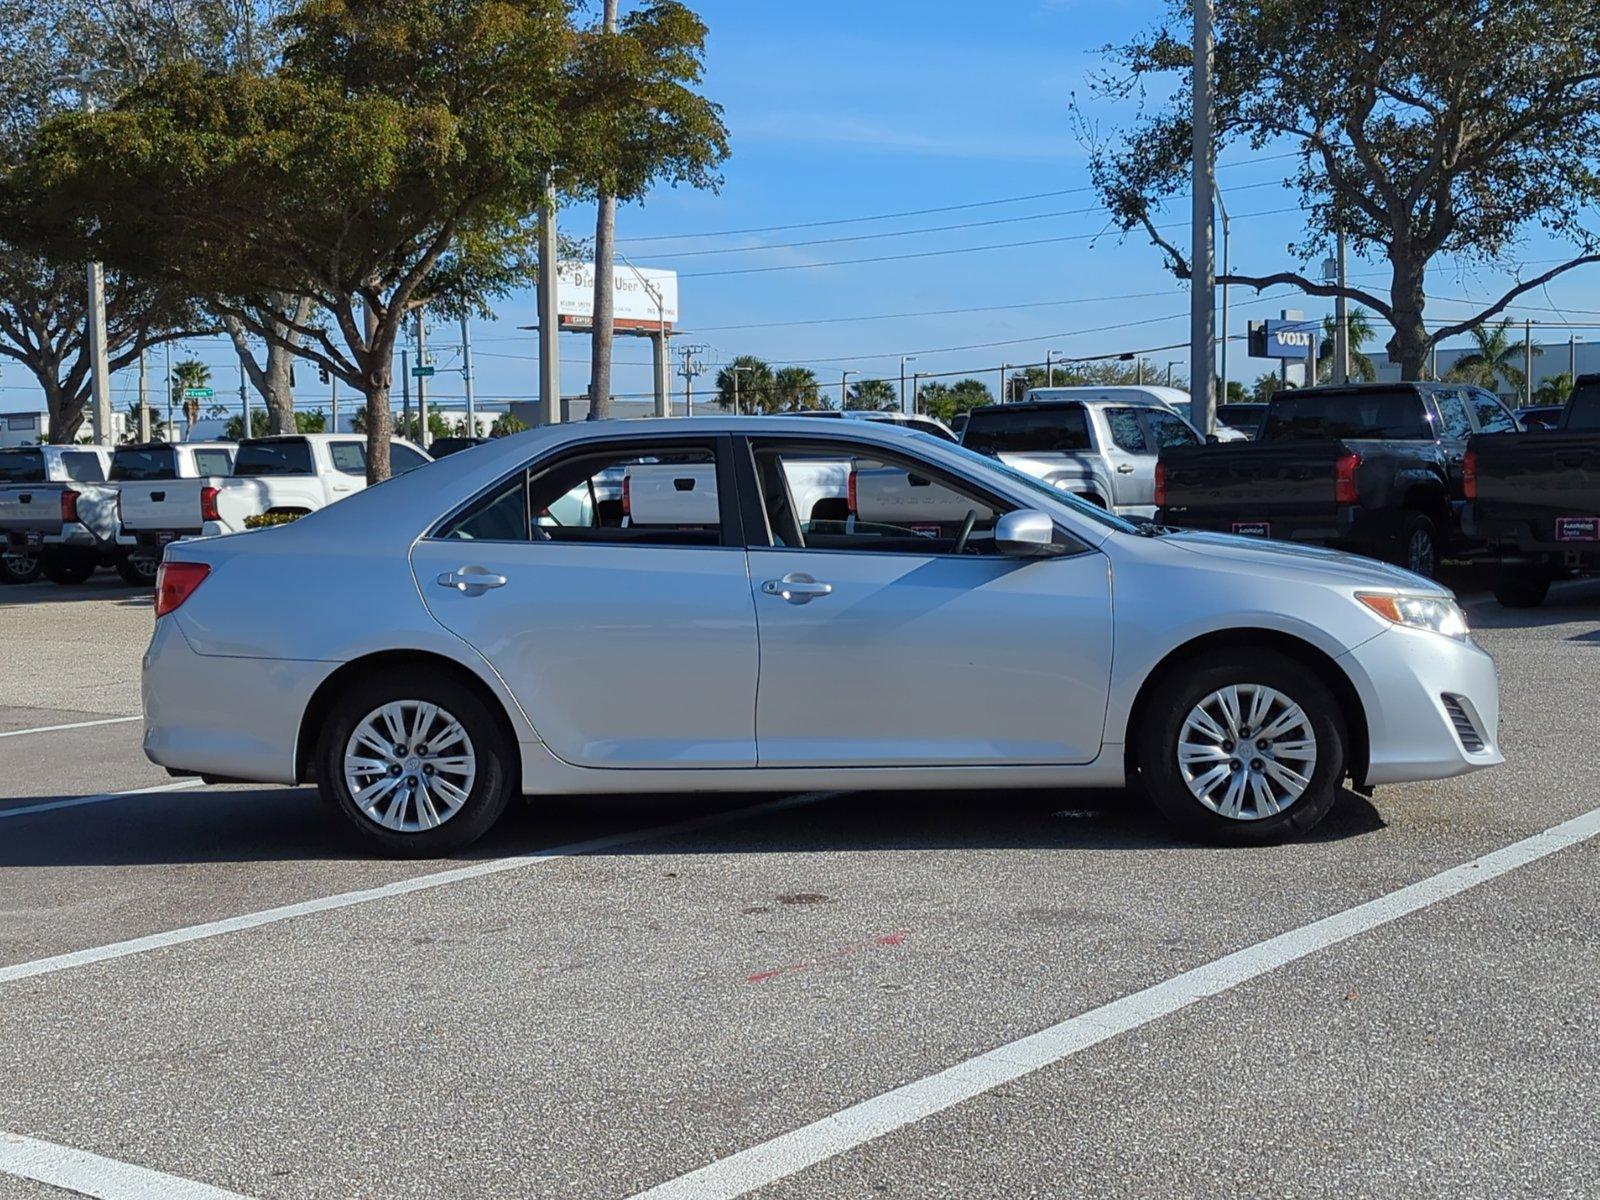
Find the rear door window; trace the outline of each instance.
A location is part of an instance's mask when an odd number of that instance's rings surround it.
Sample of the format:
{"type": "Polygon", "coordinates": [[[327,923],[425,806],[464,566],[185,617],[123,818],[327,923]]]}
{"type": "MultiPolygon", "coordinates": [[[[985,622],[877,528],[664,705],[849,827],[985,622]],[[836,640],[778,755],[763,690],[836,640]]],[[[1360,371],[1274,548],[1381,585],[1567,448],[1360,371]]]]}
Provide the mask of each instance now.
{"type": "Polygon", "coordinates": [[[1483,433],[1515,432],[1516,426],[1515,420],[1497,398],[1487,392],[1473,391],[1470,395],[1479,430],[1483,433]]]}
{"type": "Polygon", "coordinates": [[[232,473],[239,476],[311,475],[315,473],[310,445],[304,438],[240,443],[232,473]]]}
{"type": "Polygon", "coordinates": [[[1464,440],[1471,436],[1473,431],[1465,400],[1461,392],[1453,390],[1435,392],[1435,398],[1441,419],[1441,437],[1452,440],[1464,440]]]}
{"type": "Polygon", "coordinates": [[[171,447],[132,447],[114,450],[109,478],[115,482],[165,480],[177,478],[176,453],[171,447]]]}
{"type": "Polygon", "coordinates": [[[226,476],[232,472],[232,462],[229,452],[220,448],[193,451],[196,473],[201,476],[226,476]]]}
{"type": "Polygon", "coordinates": [[[0,452],[0,483],[33,483],[44,482],[46,477],[44,456],[42,450],[16,449],[0,452]]]}
{"type": "Polygon", "coordinates": [[[367,472],[367,459],[365,443],[356,441],[330,442],[329,449],[330,460],[335,470],[345,474],[365,476],[367,472]]]}
{"type": "Polygon", "coordinates": [[[1005,406],[993,406],[972,410],[961,443],[982,454],[1079,452],[1090,450],[1092,446],[1085,410],[1081,404],[1034,409],[1005,406]]]}
{"type": "Polygon", "coordinates": [[[427,464],[431,460],[425,457],[419,452],[399,443],[391,443],[390,450],[392,474],[399,475],[427,464]]]}
{"type": "Polygon", "coordinates": [[[1157,451],[1169,446],[1188,446],[1200,444],[1200,438],[1188,423],[1178,415],[1151,407],[1145,411],[1144,416],[1148,431],[1150,445],[1157,451]]]}
{"type": "Polygon", "coordinates": [[[62,455],[63,467],[69,480],[76,482],[105,482],[105,475],[101,460],[98,455],[85,452],[69,452],[62,455]]]}
{"type": "Polygon", "coordinates": [[[1150,451],[1141,422],[1139,410],[1131,407],[1123,408],[1108,408],[1103,411],[1112,442],[1120,449],[1129,453],[1144,454],[1150,451]]]}

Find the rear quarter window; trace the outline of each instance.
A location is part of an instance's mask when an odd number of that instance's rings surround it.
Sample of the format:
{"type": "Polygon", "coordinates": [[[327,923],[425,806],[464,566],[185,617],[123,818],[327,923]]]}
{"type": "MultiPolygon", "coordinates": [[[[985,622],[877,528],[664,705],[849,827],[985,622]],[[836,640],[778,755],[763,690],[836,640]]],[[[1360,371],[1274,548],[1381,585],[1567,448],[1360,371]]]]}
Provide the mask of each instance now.
{"type": "Polygon", "coordinates": [[[1081,404],[1043,409],[1016,408],[1008,411],[1006,406],[972,410],[961,444],[978,453],[992,455],[1003,453],[1075,452],[1090,450],[1091,442],[1085,411],[1081,404]]]}
{"type": "Polygon", "coordinates": [[[0,483],[36,483],[45,481],[45,464],[43,452],[36,450],[9,450],[0,452],[0,483]]]}
{"type": "Polygon", "coordinates": [[[232,469],[231,457],[226,450],[218,449],[193,451],[196,472],[200,477],[230,475],[232,469]]]}
{"type": "Polygon", "coordinates": [[[335,470],[347,474],[364,476],[367,471],[366,452],[364,443],[351,441],[330,443],[329,448],[330,461],[335,470]]]}
{"type": "Polygon", "coordinates": [[[233,474],[240,476],[303,475],[315,474],[310,445],[303,439],[289,439],[281,441],[241,442],[234,464],[233,474]]]}
{"type": "Polygon", "coordinates": [[[1433,437],[1420,396],[1413,390],[1399,388],[1323,393],[1281,393],[1271,401],[1258,439],[1264,441],[1352,439],[1429,440],[1433,437]]]}
{"type": "Polygon", "coordinates": [[[173,449],[165,447],[152,448],[131,448],[119,449],[114,452],[109,477],[113,482],[124,482],[172,479],[176,477],[176,454],[173,449]]]}
{"type": "Polygon", "coordinates": [[[70,481],[79,482],[105,482],[105,475],[101,460],[98,455],[84,452],[69,452],[62,455],[63,467],[70,481]]]}

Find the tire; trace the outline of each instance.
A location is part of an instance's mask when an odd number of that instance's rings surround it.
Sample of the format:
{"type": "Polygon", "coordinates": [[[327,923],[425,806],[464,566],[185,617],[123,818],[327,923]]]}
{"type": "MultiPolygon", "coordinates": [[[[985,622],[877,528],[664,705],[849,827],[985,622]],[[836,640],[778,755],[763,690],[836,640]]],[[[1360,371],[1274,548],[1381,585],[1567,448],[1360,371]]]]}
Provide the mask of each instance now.
{"type": "MultiPolygon", "coordinates": [[[[1186,833],[1211,841],[1254,843],[1309,831],[1321,821],[1336,800],[1345,769],[1347,737],[1342,713],[1331,691],[1300,661],[1270,650],[1238,649],[1210,653],[1173,672],[1158,683],[1159,693],[1135,737],[1136,762],[1142,784],[1159,811],[1186,833]],[[1248,718],[1257,695],[1266,703],[1267,729],[1286,719],[1292,723],[1273,739],[1276,751],[1247,758],[1237,750],[1244,743],[1230,737],[1221,699],[1226,689],[1236,689],[1242,718],[1248,718]],[[1303,776],[1305,763],[1312,765],[1308,779],[1294,796],[1282,772],[1303,776]],[[1179,765],[1180,744],[1216,750],[1214,754],[1190,753],[1190,764],[1179,765]],[[1226,772],[1206,788],[1205,773],[1222,766],[1226,772]],[[1211,736],[1197,712],[1210,719],[1223,736],[1211,736]],[[1233,779],[1243,779],[1236,805],[1232,801],[1233,779]],[[1309,730],[1311,757],[1301,755],[1309,730]],[[1296,719],[1286,705],[1297,706],[1302,719],[1296,719]],[[1292,744],[1296,754],[1283,753],[1292,744]]],[[[1240,733],[1249,725],[1241,719],[1240,733]]]]}
{"type": "Polygon", "coordinates": [[[1552,582],[1549,576],[1533,572],[1504,570],[1496,577],[1493,587],[1493,594],[1502,607],[1513,609],[1536,608],[1544,603],[1552,582]]]}
{"type": "Polygon", "coordinates": [[[1435,578],[1439,568],[1439,550],[1437,529],[1433,521],[1422,513],[1407,512],[1396,536],[1391,562],[1426,578],[1435,578]]]}
{"type": "Polygon", "coordinates": [[[116,561],[116,571],[127,584],[137,587],[153,588],[160,563],[158,559],[147,556],[124,555],[116,561]]]}
{"type": "Polygon", "coordinates": [[[0,584],[25,584],[34,582],[42,576],[42,563],[39,555],[6,550],[0,553],[0,584]]]}
{"type": "Polygon", "coordinates": [[[97,566],[95,560],[84,558],[61,558],[41,557],[41,570],[44,577],[57,584],[64,585],[75,585],[84,583],[92,576],[97,566]]]}
{"type": "Polygon", "coordinates": [[[319,790],[366,846],[390,857],[417,858],[449,854],[476,842],[496,823],[508,804],[516,772],[516,748],[500,721],[475,692],[457,681],[404,670],[389,670],[357,682],[337,700],[325,725],[316,760],[319,790]],[[408,731],[428,705],[440,710],[424,731],[436,740],[444,735],[446,718],[454,718],[464,738],[437,743],[434,755],[394,754],[396,744],[413,750],[418,743],[357,741],[357,731],[392,730],[382,711],[392,705],[408,731]],[[357,771],[353,779],[363,793],[359,800],[347,775],[346,755],[359,748],[361,759],[387,771],[357,771]],[[371,792],[389,779],[404,781],[382,791],[371,792]],[[440,823],[429,826],[429,811],[440,823]],[[470,771],[460,770],[461,763],[470,761],[470,771]],[[465,797],[458,800],[443,784],[465,797]],[[449,769],[432,765],[451,762],[449,769]]]}

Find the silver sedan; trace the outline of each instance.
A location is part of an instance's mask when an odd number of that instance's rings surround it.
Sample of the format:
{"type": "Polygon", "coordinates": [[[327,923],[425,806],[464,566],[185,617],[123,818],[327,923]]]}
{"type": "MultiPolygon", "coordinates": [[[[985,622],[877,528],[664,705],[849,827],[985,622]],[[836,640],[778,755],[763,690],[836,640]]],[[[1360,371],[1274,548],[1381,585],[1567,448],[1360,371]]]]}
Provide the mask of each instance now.
{"type": "Polygon", "coordinates": [[[1194,835],[1256,841],[1307,831],[1326,814],[1347,779],[1356,788],[1453,776],[1499,763],[1497,674],[1447,590],[1392,566],[1318,549],[1134,525],[953,444],[881,424],[762,417],[592,423],[546,428],[466,450],[282,527],[171,545],[159,581],[155,630],[144,661],[145,753],[174,772],[290,785],[312,780],[371,846],[397,856],[448,853],[482,836],[516,795],[721,790],[1140,786],[1165,815],[1194,835]]]}

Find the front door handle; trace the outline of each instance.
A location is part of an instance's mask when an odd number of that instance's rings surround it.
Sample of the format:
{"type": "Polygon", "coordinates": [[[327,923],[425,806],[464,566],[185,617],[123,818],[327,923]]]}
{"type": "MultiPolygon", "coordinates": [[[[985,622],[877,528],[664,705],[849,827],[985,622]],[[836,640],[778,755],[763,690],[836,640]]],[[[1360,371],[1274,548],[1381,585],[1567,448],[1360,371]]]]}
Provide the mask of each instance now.
{"type": "Polygon", "coordinates": [[[777,596],[793,604],[803,604],[820,597],[830,595],[834,589],[831,584],[816,581],[809,575],[799,571],[785,575],[782,579],[764,581],[761,589],[764,594],[777,596]]]}
{"type": "Polygon", "coordinates": [[[438,576],[436,582],[441,587],[452,588],[469,595],[480,594],[486,590],[505,586],[508,581],[505,576],[488,572],[482,568],[466,566],[457,571],[445,572],[438,576]]]}
{"type": "Polygon", "coordinates": [[[1133,465],[1124,463],[1117,465],[1116,470],[1118,473],[1127,474],[1132,474],[1136,468],[1133,465]]]}

